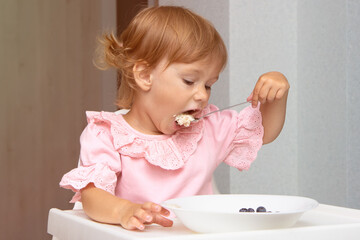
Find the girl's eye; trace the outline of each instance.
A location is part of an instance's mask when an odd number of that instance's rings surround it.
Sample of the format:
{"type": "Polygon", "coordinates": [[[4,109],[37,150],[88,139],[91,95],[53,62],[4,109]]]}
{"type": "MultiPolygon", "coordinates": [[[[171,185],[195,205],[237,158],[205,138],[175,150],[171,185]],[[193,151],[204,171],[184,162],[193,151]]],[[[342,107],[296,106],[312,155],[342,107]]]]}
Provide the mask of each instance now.
{"type": "Polygon", "coordinates": [[[204,87],[208,90],[211,90],[211,86],[206,86],[204,87]]]}
{"type": "Polygon", "coordinates": [[[183,82],[187,85],[193,85],[194,83],[195,82],[185,79],[183,79],[183,82]]]}

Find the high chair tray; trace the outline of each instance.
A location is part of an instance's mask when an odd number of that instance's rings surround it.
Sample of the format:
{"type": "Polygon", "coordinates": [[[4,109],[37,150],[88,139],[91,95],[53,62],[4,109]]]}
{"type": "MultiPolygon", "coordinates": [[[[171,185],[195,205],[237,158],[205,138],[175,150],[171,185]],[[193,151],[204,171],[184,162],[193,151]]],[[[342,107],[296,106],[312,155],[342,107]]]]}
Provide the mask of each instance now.
{"type": "Polygon", "coordinates": [[[61,210],[54,208],[50,210],[48,221],[48,233],[53,235],[54,239],[63,240],[96,240],[100,239],[115,240],[130,240],[134,239],[141,240],[177,240],[184,239],[201,240],[199,239],[213,240],[217,239],[226,240],[238,239],[245,240],[276,240],[300,239],[333,240],[343,239],[350,240],[360,239],[360,210],[339,207],[328,205],[320,204],[317,208],[304,213],[298,222],[291,228],[223,233],[207,234],[201,234],[195,233],[187,229],[180,221],[174,220],[174,226],[170,228],[166,228],[156,225],[147,226],[144,231],[128,231],[117,225],[104,224],[93,221],[88,218],[82,210],[61,210]]]}

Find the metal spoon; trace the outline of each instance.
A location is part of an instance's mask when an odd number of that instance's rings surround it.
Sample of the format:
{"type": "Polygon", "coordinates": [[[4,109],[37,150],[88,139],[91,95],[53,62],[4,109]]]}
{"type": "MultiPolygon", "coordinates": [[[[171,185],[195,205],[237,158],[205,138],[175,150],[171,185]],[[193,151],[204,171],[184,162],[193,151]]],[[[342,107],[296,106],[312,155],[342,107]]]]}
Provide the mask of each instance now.
{"type": "Polygon", "coordinates": [[[211,114],[227,109],[235,107],[241,105],[248,103],[251,103],[251,101],[248,101],[244,102],[233,105],[226,107],[223,108],[215,111],[213,111],[202,116],[197,118],[196,119],[195,117],[193,122],[198,121],[203,118],[209,116],[211,114]]]}

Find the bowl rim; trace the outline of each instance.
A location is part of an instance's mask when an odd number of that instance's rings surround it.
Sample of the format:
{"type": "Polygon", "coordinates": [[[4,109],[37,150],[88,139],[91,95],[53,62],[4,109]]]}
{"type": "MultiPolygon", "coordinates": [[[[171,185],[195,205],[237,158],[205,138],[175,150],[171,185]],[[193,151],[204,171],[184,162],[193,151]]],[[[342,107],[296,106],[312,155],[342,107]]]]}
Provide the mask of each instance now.
{"type": "Polygon", "coordinates": [[[211,194],[209,195],[200,195],[188,196],[170,199],[163,201],[160,205],[168,209],[175,211],[191,212],[202,213],[207,213],[226,214],[231,215],[235,214],[240,215],[283,215],[301,213],[311,210],[319,206],[319,202],[314,199],[308,197],[293,195],[284,195],[262,194],[211,194]],[[309,202],[309,207],[299,210],[288,211],[284,212],[285,211],[279,212],[280,211],[272,212],[224,212],[212,210],[192,209],[187,209],[175,206],[174,203],[169,203],[172,201],[194,198],[205,198],[211,196],[222,196],[227,197],[238,196],[236,197],[243,196],[259,197],[264,196],[269,197],[290,198],[294,198],[303,199],[309,202]]]}

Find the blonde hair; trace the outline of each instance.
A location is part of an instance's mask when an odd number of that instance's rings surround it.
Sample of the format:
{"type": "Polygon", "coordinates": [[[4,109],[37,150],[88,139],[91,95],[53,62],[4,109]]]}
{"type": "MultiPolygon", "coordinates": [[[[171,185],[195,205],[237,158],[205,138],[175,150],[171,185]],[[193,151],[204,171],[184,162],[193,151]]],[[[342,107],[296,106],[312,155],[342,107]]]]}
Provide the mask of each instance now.
{"type": "Polygon", "coordinates": [[[102,69],[113,67],[119,70],[120,83],[116,105],[120,108],[130,108],[137,88],[133,74],[133,67],[135,63],[142,62],[146,64],[149,70],[154,68],[162,59],[166,58],[169,66],[172,63],[190,63],[210,57],[218,62],[221,70],[226,66],[227,57],[226,48],[219,34],[210,22],[200,16],[185,8],[172,6],[161,6],[144,9],[137,14],[128,26],[122,33],[118,39],[113,33],[104,35],[100,41],[102,49],[102,53],[100,57],[96,59],[96,66],[102,69]]]}

